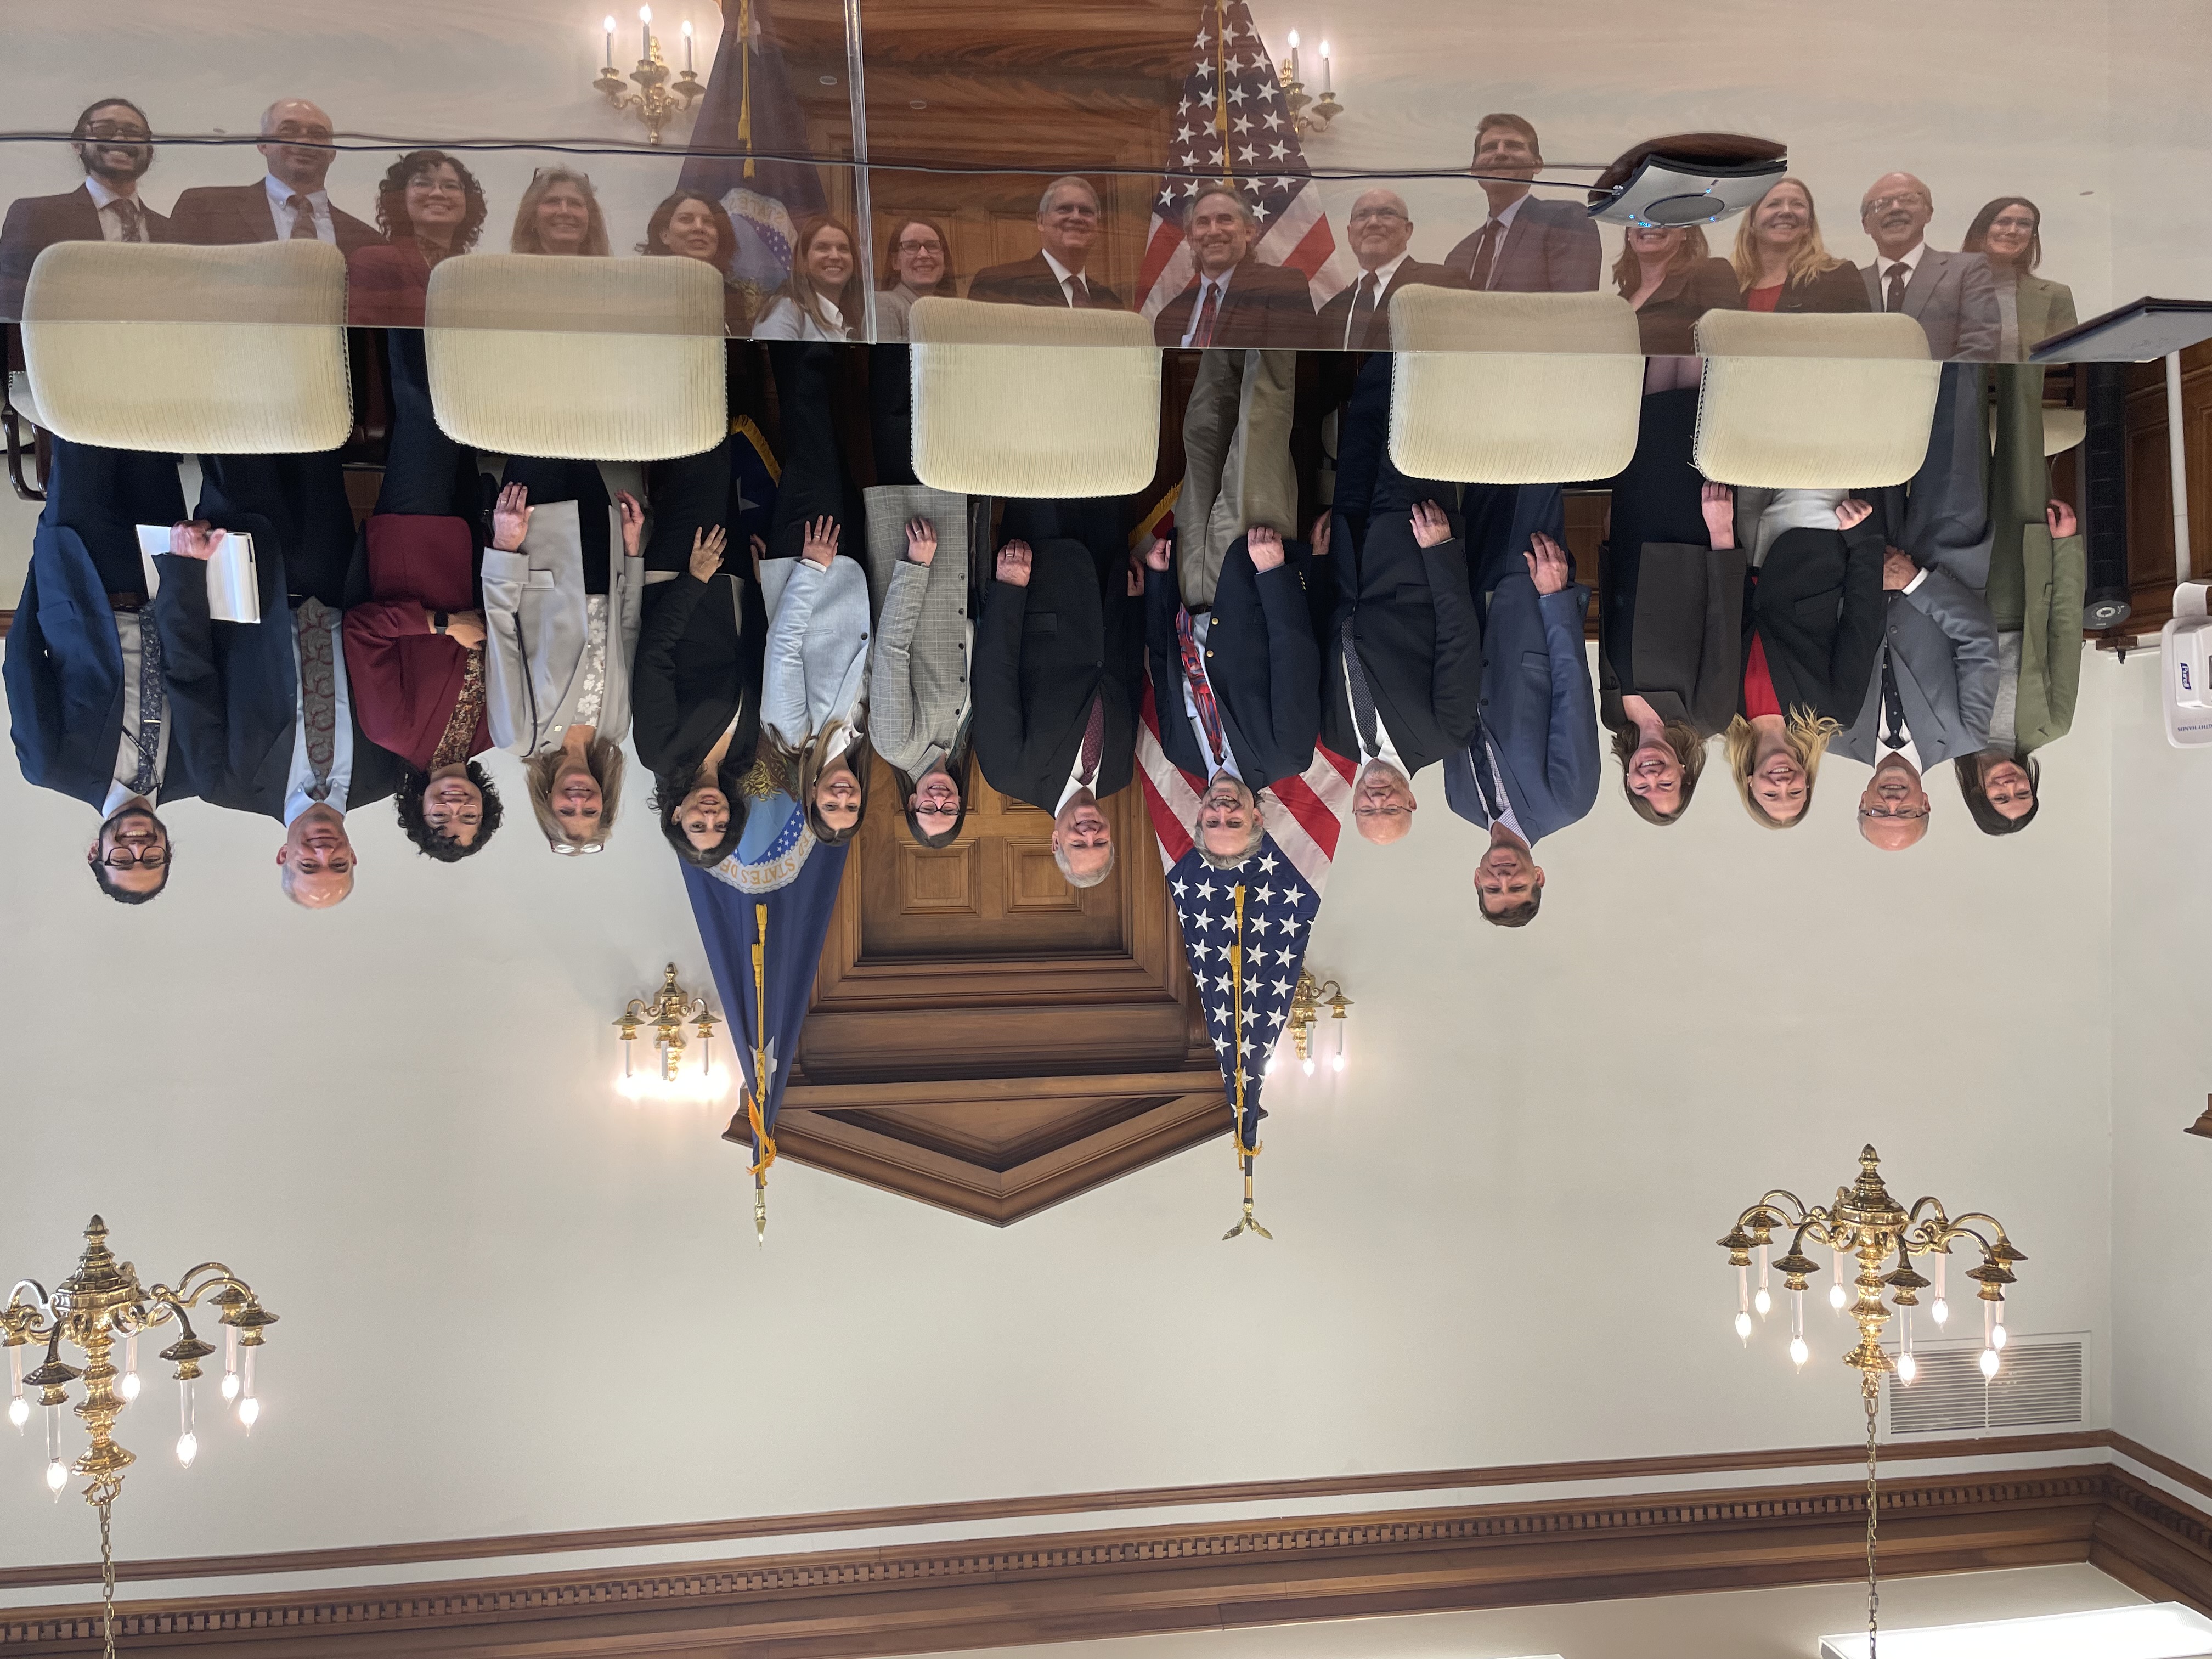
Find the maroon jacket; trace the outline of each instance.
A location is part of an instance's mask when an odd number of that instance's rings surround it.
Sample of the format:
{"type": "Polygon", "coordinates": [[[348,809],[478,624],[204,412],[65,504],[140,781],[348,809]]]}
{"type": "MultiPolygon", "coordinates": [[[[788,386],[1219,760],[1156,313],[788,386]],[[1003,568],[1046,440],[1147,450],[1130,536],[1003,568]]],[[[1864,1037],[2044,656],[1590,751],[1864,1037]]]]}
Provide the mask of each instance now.
{"type": "MultiPolygon", "coordinates": [[[[473,550],[470,526],[463,519],[430,515],[379,514],[369,518],[366,529],[370,600],[346,610],[342,628],[354,713],[364,733],[380,746],[425,771],[458,703],[465,679],[468,651],[456,641],[428,628],[423,610],[458,611],[481,608],[471,577],[473,550]]],[[[488,720],[480,717],[468,751],[472,756],[493,747],[488,720]]]]}

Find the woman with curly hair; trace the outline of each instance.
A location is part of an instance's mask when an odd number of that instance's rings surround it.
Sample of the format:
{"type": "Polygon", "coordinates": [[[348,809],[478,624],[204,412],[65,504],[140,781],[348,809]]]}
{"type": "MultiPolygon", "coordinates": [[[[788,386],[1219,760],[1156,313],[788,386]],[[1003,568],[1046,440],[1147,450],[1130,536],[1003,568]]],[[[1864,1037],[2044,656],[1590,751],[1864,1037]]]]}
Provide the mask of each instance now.
{"type": "Polygon", "coordinates": [[[488,214],[482,186],[458,160],[435,149],[405,153],[388,168],[379,185],[375,220],[386,241],[356,249],[348,266],[349,322],[356,325],[420,329],[431,269],[446,258],[473,248],[488,214]]]}

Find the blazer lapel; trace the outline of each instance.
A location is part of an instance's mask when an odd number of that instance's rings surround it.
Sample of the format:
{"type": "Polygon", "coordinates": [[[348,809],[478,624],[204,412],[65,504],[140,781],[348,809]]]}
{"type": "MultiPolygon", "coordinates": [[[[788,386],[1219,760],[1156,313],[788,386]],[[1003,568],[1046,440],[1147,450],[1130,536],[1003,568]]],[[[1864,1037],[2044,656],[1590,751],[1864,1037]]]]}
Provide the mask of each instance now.
{"type": "Polygon", "coordinates": [[[1904,312],[1917,319],[1920,317],[1935,289],[1941,284],[1950,258],[1949,254],[1927,248],[1907,284],[1904,298],[1904,312]]]}

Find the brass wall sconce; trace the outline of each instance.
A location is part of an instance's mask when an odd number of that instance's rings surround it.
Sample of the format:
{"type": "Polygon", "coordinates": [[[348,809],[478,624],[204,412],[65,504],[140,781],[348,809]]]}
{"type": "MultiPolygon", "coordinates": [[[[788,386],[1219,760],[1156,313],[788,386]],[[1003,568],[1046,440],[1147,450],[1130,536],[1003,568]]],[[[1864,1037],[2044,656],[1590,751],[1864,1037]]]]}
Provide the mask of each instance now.
{"type": "Polygon", "coordinates": [[[714,1066],[711,1044],[714,1029],[721,1022],[712,1014],[704,998],[689,995],[678,983],[676,965],[666,966],[662,988],[652,1000],[632,999],[624,1014],[614,1023],[623,1044],[623,1071],[615,1087],[626,1099],[709,1103],[724,1098],[730,1086],[727,1069],[714,1066]],[[634,1060],[640,1035],[648,1030],[653,1036],[653,1055],[651,1068],[638,1067],[634,1060]],[[684,1026],[690,1025],[701,1048],[698,1065],[687,1072],[684,1065],[688,1048],[684,1026]]]}
{"type": "Polygon", "coordinates": [[[694,43],[692,26],[687,19],[682,25],[685,66],[670,88],[671,72],[652,30],[651,8],[640,8],[641,58],[627,79],[638,86],[635,93],[626,93],[624,78],[617,71],[614,59],[616,22],[612,15],[605,18],[605,54],[602,74],[592,84],[617,111],[632,110],[647,129],[649,143],[659,146],[664,128],[678,115],[688,115],[704,89],[693,67],[694,43]]]}
{"type": "Polygon", "coordinates": [[[45,1416],[46,1483],[57,1502],[72,1474],[88,1479],[82,1495],[100,1513],[105,1650],[111,1659],[115,1652],[111,1510],[136,1455],[112,1437],[117,1419],[141,1394],[137,1351],[141,1334],[174,1322],[181,1336],[158,1356],[173,1365],[179,1389],[179,1462],[189,1469],[198,1452],[194,1385],[216,1347],[194,1334],[188,1311],[210,1298],[226,1336],[222,1396],[249,1434],[261,1411],[255,1387],[255,1356],[276,1316],[263,1309],[249,1286],[219,1261],[191,1267],[173,1288],[160,1284],[142,1289],[132,1263],[118,1261],[106,1245],[107,1228],[96,1214],[84,1231],[86,1243],[76,1269],[49,1294],[36,1280],[18,1280],[0,1315],[0,1341],[8,1353],[10,1386],[8,1419],[22,1434],[32,1411],[25,1388],[36,1388],[45,1416]],[[70,1382],[83,1382],[85,1396],[72,1408],[90,1434],[90,1446],[71,1462],[64,1462],[61,1414],[70,1382]],[[21,1350],[40,1341],[47,1347],[44,1363],[25,1373],[21,1350]],[[82,1352],[83,1365],[69,1364],[60,1355],[64,1342],[82,1352]],[[117,1339],[124,1343],[122,1370],[112,1363],[117,1339]]]}
{"type": "Polygon", "coordinates": [[[1315,1029],[1324,1007],[1328,1012],[1333,1039],[1329,1040],[1328,1063],[1332,1070],[1340,1073],[1346,1069],[1346,1030],[1351,1000],[1334,980],[1317,981],[1310,971],[1303,969],[1293,990],[1286,1024],[1304,1073],[1310,1077],[1316,1072],[1318,1055],[1315,1029]]]}
{"type": "Polygon", "coordinates": [[[1300,40],[1295,28],[1289,33],[1290,59],[1279,70],[1279,82],[1296,131],[1312,134],[1324,133],[1343,109],[1333,93],[1333,66],[1329,44],[1326,40],[1320,43],[1322,87],[1318,100],[1310,97],[1300,77],[1300,40]]]}

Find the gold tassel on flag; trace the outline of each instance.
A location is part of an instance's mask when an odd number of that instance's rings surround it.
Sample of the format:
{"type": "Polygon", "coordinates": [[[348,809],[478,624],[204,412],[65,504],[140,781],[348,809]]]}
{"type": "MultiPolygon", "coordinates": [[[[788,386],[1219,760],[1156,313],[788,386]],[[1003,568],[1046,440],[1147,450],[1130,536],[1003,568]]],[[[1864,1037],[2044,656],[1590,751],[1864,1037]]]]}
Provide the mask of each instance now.
{"type": "Polygon", "coordinates": [[[775,1059],[773,1042],[767,1038],[764,957],[767,904],[756,902],[756,939],[751,947],[756,996],[756,1034],[753,1060],[753,1085],[744,1097],[758,1160],[750,1168],[756,1182],[755,1216],[757,1243],[764,1246],[766,1224],[765,1176],[778,1153],[766,1127],[764,1109],[775,1059]]]}
{"type": "Polygon", "coordinates": [[[750,179],[756,176],[756,165],[751,151],[750,66],[752,52],[750,38],[750,0],[740,0],[738,26],[740,36],[741,76],[741,94],[738,134],[747,152],[742,175],[750,179]]]}
{"type": "Polygon", "coordinates": [[[1234,1045],[1232,1103],[1232,1139],[1243,1174],[1243,1198],[1241,1218],[1224,1237],[1224,1243],[1248,1231],[1271,1241],[1273,1234],[1256,1221],[1254,1206],[1254,1170],[1255,1158],[1261,1148],[1257,1140],[1246,1146],[1243,1136],[1246,1087],[1245,1052],[1242,1004],[1242,970],[1245,888],[1240,884],[1233,889],[1234,916],[1228,951],[1231,983],[1231,1039],[1234,1045]]]}

